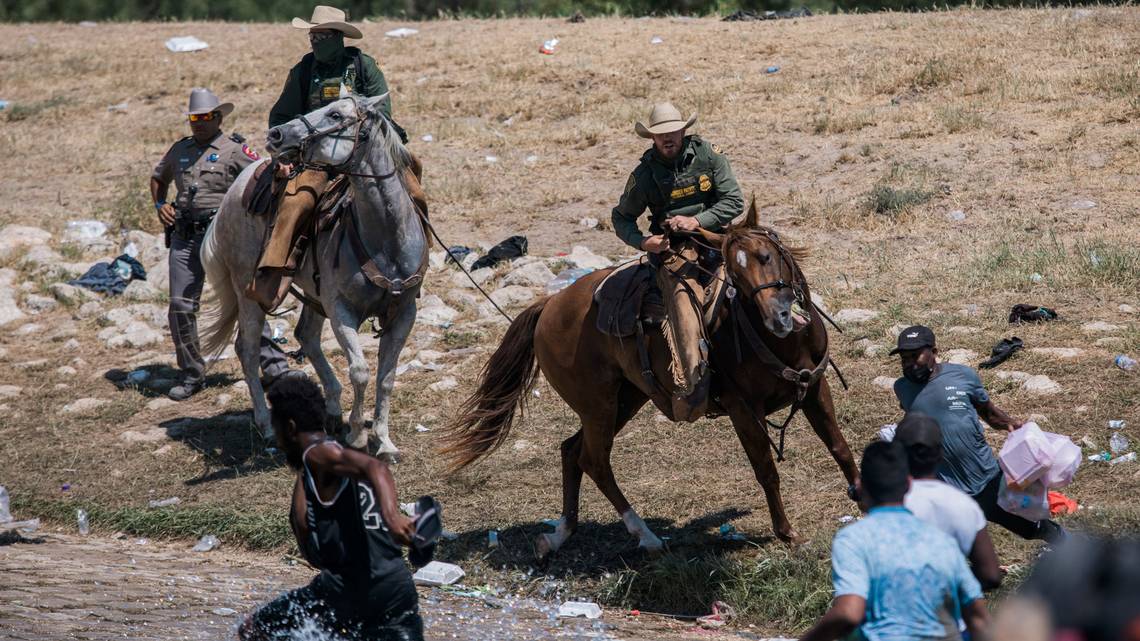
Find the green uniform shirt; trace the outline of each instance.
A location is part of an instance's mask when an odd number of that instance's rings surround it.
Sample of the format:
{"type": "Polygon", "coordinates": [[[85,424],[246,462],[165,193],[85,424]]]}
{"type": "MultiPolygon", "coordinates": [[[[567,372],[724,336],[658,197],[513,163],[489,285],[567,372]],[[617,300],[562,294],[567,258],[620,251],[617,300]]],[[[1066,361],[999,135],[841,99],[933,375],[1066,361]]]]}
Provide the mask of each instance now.
{"type": "MultiPolygon", "coordinates": [[[[275,127],[337,100],[342,84],[351,91],[364,97],[373,97],[389,92],[386,80],[373,58],[354,47],[345,47],[339,60],[328,64],[317,62],[312,53],[306,54],[299,63],[291,69],[281,95],[270,111],[269,128],[275,127]],[[355,56],[360,56],[361,77],[357,77],[355,56]],[[307,87],[301,87],[307,69],[310,80],[307,87]]],[[[390,99],[385,101],[384,112],[391,117],[390,99]]]]}
{"type": "Polygon", "coordinates": [[[742,194],[727,159],[718,148],[695,135],[685,137],[681,153],[672,161],[665,160],[652,147],[645,153],[629,178],[619,204],[612,210],[612,224],[619,238],[629,245],[639,249],[646,236],[638,227],[637,220],[648,207],[650,211],[650,233],[655,235],[663,233],[661,223],[666,219],[675,216],[694,216],[702,228],[717,232],[743,211],[744,202],[742,194]]]}
{"type": "Polygon", "coordinates": [[[155,168],[152,177],[165,184],[175,183],[177,193],[174,205],[181,213],[204,214],[219,207],[228,188],[245,167],[259,159],[258,154],[244,143],[244,138],[236,134],[227,136],[220,132],[214,139],[205,145],[199,145],[192,136],[181,139],[168,150],[155,168]]]}

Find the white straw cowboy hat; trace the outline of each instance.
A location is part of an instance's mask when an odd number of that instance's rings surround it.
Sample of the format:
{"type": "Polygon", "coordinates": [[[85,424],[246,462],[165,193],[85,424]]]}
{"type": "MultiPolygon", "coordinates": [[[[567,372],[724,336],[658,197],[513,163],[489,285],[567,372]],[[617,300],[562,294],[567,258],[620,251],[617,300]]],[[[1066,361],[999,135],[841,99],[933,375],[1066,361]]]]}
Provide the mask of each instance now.
{"type": "Polygon", "coordinates": [[[318,5],[314,8],[310,22],[296,16],[292,21],[292,26],[299,29],[328,29],[342,32],[346,37],[356,39],[362,38],[362,32],[356,27],[346,22],[346,15],[344,11],[330,6],[318,5]]]}
{"type": "Polygon", "coordinates": [[[192,89],[189,99],[188,107],[184,112],[185,115],[197,115],[210,113],[214,111],[220,112],[223,116],[227,115],[233,111],[234,105],[228,102],[222,104],[218,97],[208,89],[199,87],[192,89]]]}
{"type": "Polygon", "coordinates": [[[638,136],[645,138],[651,138],[653,134],[663,134],[690,128],[697,121],[697,114],[693,113],[686,121],[680,111],[669,102],[656,104],[649,113],[648,124],[639,121],[635,123],[635,130],[638,136]]]}

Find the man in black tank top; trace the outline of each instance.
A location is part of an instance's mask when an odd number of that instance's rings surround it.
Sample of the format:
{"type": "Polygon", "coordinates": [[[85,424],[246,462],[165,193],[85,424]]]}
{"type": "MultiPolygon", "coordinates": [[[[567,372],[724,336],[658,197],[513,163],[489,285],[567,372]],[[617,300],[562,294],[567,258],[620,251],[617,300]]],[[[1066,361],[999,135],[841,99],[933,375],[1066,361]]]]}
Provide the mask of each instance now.
{"type": "Polygon", "coordinates": [[[249,616],[238,631],[242,641],[292,639],[296,631],[316,627],[339,639],[423,641],[423,624],[418,609],[418,598],[410,572],[403,559],[401,546],[409,545],[415,533],[415,523],[400,513],[394,479],[386,462],[340,446],[323,431],[324,402],[319,388],[310,379],[292,378],[278,382],[267,392],[275,433],[289,465],[297,471],[289,519],[302,556],[321,573],[309,584],[281,596],[249,616]]]}

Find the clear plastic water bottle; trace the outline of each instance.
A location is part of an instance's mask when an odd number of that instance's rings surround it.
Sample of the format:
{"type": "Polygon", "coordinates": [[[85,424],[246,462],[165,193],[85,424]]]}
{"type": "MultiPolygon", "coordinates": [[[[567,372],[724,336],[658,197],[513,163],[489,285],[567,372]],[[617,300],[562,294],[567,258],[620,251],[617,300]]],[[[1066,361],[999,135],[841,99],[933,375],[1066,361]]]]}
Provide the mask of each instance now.
{"type": "Polygon", "coordinates": [[[1119,369],[1126,371],[1133,371],[1137,369],[1138,363],[1136,360],[1124,354],[1115,356],[1114,363],[1119,369]]]}
{"type": "Polygon", "coordinates": [[[1127,450],[1130,444],[1130,440],[1119,431],[1113,433],[1110,439],[1109,446],[1110,444],[1110,449],[1114,455],[1119,454],[1127,450]]]}
{"type": "Polygon", "coordinates": [[[1127,424],[1125,420],[1118,419],[1114,419],[1107,422],[1109,429],[1120,429],[1124,428],[1127,424]]]}
{"type": "Polygon", "coordinates": [[[10,505],[8,492],[4,486],[0,486],[0,524],[6,523],[14,520],[10,513],[10,505]]]}
{"type": "Polygon", "coordinates": [[[1108,452],[1102,452],[1098,454],[1088,455],[1087,460],[1091,462],[1104,461],[1109,461],[1112,459],[1112,455],[1108,452]]]}
{"type": "Polygon", "coordinates": [[[1114,459],[1109,462],[1109,465],[1115,465],[1126,462],[1134,461],[1137,459],[1137,455],[1135,452],[1131,452],[1116,459],[1114,459]]]}
{"type": "Polygon", "coordinates": [[[90,533],[89,518],[87,512],[82,509],[77,509],[77,522],[79,534],[86,537],[90,533]]]}

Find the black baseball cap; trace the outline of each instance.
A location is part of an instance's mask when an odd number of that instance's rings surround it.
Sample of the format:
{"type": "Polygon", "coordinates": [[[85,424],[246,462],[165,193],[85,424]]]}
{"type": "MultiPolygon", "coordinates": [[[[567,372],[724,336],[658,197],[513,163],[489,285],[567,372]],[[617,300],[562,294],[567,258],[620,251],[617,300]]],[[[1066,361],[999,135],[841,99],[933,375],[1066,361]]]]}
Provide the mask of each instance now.
{"type": "Polygon", "coordinates": [[[436,546],[443,533],[442,518],[442,507],[438,500],[430,496],[423,496],[416,502],[415,531],[409,553],[409,560],[415,568],[421,568],[432,560],[436,546]]]}
{"type": "Polygon", "coordinates": [[[901,420],[896,429],[895,438],[908,448],[915,446],[922,446],[933,449],[941,447],[942,439],[940,427],[936,420],[927,415],[916,412],[910,412],[901,420]]]}
{"type": "Polygon", "coordinates": [[[916,325],[904,329],[899,335],[896,348],[892,350],[889,354],[894,355],[902,351],[909,351],[918,350],[927,347],[935,348],[935,337],[933,332],[930,328],[920,325],[916,325]]]}

